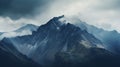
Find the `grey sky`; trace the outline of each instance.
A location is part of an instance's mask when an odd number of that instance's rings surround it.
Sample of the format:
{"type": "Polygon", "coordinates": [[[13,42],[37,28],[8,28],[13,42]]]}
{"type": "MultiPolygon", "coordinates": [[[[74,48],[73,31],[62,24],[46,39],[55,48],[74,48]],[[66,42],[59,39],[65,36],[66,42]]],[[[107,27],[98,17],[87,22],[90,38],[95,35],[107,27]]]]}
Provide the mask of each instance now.
{"type": "MultiPolygon", "coordinates": [[[[120,0],[10,0],[0,0],[0,7],[3,7],[1,8],[0,9],[0,30],[1,32],[6,31],[10,31],[14,30],[18,28],[22,25],[31,23],[33,24],[40,25],[45,23],[51,18],[55,16],[63,15],[64,14],[67,18],[76,17],[82,20],[83,21],[88,22],[86,23],[94,25],[100,28],[102,28],[108,30],[116,30],[120,32],[120,14],[119,15],[120,9],[120,0]],[[4,5],[2,1],[6,2],[5,3],[4,5]]],[[[75,22],[70,22],[73,23],[75,22]]]]}

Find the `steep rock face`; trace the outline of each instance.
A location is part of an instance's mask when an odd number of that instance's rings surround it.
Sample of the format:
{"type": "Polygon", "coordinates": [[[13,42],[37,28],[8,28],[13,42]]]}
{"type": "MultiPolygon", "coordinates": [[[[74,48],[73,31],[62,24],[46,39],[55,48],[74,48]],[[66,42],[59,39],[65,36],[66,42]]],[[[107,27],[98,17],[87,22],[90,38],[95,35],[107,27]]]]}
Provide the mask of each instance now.
{"type": "Polygon", "coordinates": [[[7,45],[8,42],[14,45],[17,49],[18,50],[23,54],[27,56],[37,62],[43,65],[52,64],[57,60],[61,60],[67,62],[70,60],[72,63],[81,62],[79,63],[83,62],[87,62],[94,59],[95,57],[100,56],[110,56],[113,54],[106,50],[105,50],[102,42],[96,38],[91,34],[89,34],[86,30],[82,30],[74,25],[69,23],[64,23],[60,21],[59,20],[65,16],[61,16],[59,17],[55,17],[52,19],[47,23],[39,27],[38,30],[33,32],[32,35],[30,35],[19,37],[9,38],[5,38],[2,42],[4,41],[7,45]]]}
{"type": "Polygon", "coordinates": [[[42,67],[40,65],[34,62],[30,59],[23,55],[14,48],[15,47],[11,45],[7,43],[7,44],[2,42],[1,44],[0,42],[0,67],[42,67]]]}

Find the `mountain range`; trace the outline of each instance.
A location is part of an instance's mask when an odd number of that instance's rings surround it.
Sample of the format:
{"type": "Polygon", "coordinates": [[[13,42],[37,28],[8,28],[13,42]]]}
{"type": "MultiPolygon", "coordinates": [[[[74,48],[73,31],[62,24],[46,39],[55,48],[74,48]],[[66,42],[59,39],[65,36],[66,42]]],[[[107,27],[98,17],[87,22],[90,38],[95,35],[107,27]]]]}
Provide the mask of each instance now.
{"type": "Polygon", "coordinates": [[[104,47],[108,50],[114,53],[119,54],[120,52],[120,33],[119,33],[115,30],[111,31],[107,31],[100,28],[98,28],[92,25],[90,25],[84,22],[81,21],[77,24],[75,24],[81,28],[81,29],[86,30],[91,34],[95,36],[97,39],[102,40],[100,41],[104,43],[104,47]]]}
{"type": "MultiPolygon", "coordinates": [[[[34,63],[42,65],[44,67],[114,67],[115,65],[120,66],[119,63],[120,60],[119,55],[115,54],[111,51],[110,51],[105,47],[108,45],[112,45],[103,41],[101,37],[101,40],[96,33],[91,32],[94,30],[95,32],[96,30],[88,28],[89,27],[93,28],[93,26],[88,25],[84,23],[84,25],[80,24],[77,26],[73,24],[69,23],[65,23],[60,21],[61,18],[64,18],[64,14],[63,16],[55,17],[48,21],[46,24],[42,25],[36,30],[35,31],[36,27],[32,27],[30,24],[27,28],[31,28],[32,34],[30,35],[19,36],[8,38],[4,38],[4,39],[0,41],[0,48],[2,48],[2,52],[6,51],[11,54],[13,58],[14,56],[20,59],[25,60],[28,58],[34,63]]],[[[21,32],[22,29],[24,29],[23,27],[16,32],[21,32]]],[[[94,28],[98,30],[100,29],[96,28],[94,28]]],[[[27,65],[29,65],[28,63],[27,65]]]]}

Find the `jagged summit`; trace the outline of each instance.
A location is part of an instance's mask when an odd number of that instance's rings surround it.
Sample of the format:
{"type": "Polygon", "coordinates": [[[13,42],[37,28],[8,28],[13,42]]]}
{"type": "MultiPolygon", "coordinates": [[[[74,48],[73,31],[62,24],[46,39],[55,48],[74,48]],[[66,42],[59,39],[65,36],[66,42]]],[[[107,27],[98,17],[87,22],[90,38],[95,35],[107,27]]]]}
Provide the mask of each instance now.
{"type": "Polygon", "coordinates": [[[65,17],[66,16],[62,15],[60,16],[52,18],[55,20],[58,20],[65,17]]]}
{"type": "Polygon", "coordinates": [[[59,28],[65,25],[65,23],[60,21],[60,19],[64,18],[64,15],[56,17],[53,17],[50,21],[49,20],[47,24],[44,25],[51,26],[51,28],[59,30],[61,29],[59,28]]]}
{"type": "Polygon", "coordinates": [[[53,17],[48,23],[52,22],[56,22],[57,23],[60,19],[64,18],[64,15],[56,17],[53,17]]]}

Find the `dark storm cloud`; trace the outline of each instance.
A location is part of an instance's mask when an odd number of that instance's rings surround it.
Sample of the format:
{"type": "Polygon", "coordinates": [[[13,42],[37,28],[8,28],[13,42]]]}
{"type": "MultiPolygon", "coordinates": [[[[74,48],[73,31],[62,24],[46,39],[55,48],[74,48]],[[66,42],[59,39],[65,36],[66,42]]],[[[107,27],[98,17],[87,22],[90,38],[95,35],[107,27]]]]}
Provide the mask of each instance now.
{"type": "Polygon", "coordinates": [[[40,12],[41,11],[43,6],[48,3],[50,2],[47,2],[51,0],[0,0],[0,16],[5,16],[6,17],[7,16],[13,19],[17,19],[21,17],[31,16],[34,15],[34,10],[39,7],[40,10],[41,8],[40,12]]]}

